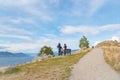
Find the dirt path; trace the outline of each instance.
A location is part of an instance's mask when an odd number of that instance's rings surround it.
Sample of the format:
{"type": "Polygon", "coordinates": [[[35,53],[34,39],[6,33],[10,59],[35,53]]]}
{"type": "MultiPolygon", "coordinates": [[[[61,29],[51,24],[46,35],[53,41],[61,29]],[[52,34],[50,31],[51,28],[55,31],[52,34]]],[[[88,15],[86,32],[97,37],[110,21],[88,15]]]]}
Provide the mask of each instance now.
{"type": "Polygon", "coordinates": [[[70,78],[70,80],[120,80],[120,74],[119,74],[114,70],[107,64],[106,63],[103,56],[103,50],[101,49],[96,48],[94,49],[81,59],[78,63],[73,66],[72,74],[70,78]]]}

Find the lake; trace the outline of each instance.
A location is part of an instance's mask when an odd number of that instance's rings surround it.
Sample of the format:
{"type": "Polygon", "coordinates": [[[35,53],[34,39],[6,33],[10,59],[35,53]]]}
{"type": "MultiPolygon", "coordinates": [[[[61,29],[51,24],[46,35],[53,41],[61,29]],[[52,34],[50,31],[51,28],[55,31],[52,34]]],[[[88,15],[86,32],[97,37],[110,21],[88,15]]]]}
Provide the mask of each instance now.
{"type": "MultiPolygon", "coordinates": [[[[36,56],[38,54],[29,54],[32,56],[26,57],[0,57],[0,67],[6,66],[10,65],[8,66],[14,66],[18,64],[23,64],[27,62],[31,62],[36,56]]],[[[57,56],[58,56],[58,52],[54,52],[54,55],[57,56]]],[[[73,50],[73,52],[74,52],[74,51],[73,50]]]]}
{"type": "Polygon", "coordinates": [[[23,64],[27,62],[31,62],[35,57],[28,56],[30,57],[0,57],[0,67],[6,66],[10,65],[8,66],[14,66],[18,64],[23,64]]]}
{"type": "MultiPolygon", "coordinates": [[[[14,66],[18,64],[23,64],[27,62],[32,62],[33,60],[37,55],[38,54],[28,54],[31,56],[27,57],[0,57],[0,67],[6,66],[10,65],[8,66],[14,66]]],[[[57,53],[55,53],[55,56],[57,56],[57,53]]]]}

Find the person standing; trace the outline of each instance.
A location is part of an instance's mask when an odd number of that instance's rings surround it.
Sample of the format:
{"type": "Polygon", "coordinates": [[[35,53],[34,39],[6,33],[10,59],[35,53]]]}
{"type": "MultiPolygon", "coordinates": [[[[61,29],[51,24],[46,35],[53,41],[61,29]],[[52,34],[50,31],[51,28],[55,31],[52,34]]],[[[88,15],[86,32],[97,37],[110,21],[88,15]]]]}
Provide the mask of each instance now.
{"type": "Polygon", "coordinates": [[[57,46],[58,50],[58,54],[59,56],[62,55],[62,50],[61,52],[62,48],[62,47],[60,43],[59,42],[57,46]]]}
{"type": "Polygon", "coordinates": [[[64,44],[64,55],[66,55],[67,51],[67,46],[68,45],[64,44]]]}

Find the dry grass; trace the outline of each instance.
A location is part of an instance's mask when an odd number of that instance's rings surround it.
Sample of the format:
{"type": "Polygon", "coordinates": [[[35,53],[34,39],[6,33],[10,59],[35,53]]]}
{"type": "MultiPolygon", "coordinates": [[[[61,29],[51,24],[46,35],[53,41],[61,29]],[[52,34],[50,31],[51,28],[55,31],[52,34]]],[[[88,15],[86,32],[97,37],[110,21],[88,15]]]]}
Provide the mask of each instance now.
{"type": "Polygon", "coordinates": [[[68,56],[58,57],[45,60],[38,62],[37,62],[26,64],[22,66],[17,66],[16,68],[20,71],[18,71],[14,73],[14,71],[11,73],[1,74],[1,78],[4,80],[68,80],[68,78],[70,75],[71,70],[71,66],[74,64],[81,58],[89,51],[91,50],[89,49],[81,52],[77,52],[77,54],[73,54],[68,56]]]}
{"type": "Polygon", "coordinates": [[[104,41],[98,44],[96,47],[103,47],[106,46],[104,47],[108,46],[106,47],[115,46],[120,47],[120,43],[117,41],[107,40],[109,41],[104,41]]]}
{"type": "Polygon", "coordinates": [[[98,44],[97,47],[100,47],[104,49],[104,55],[106,62],[112,66],[116,71],[120,71],[120,43],[116,41],[105,41],[103,42],[98,44]]]}
{"type": "Polygon", "coordinates": [[[108,63],[112,66],[115,70],[120,71],[120,47],[103,47],[104,51],[105,55],[104,53],[105,59],[107,62],[108,63]]]}

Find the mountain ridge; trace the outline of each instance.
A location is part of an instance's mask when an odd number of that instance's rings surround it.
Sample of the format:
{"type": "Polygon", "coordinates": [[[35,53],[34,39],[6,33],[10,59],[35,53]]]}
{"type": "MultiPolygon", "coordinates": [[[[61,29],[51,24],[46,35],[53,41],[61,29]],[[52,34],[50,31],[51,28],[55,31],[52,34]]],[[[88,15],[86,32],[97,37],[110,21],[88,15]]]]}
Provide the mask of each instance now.
{"type": "Polygon", "coordinates": [[[30,56],[24,53],[20,53],[22,52],[18,53],[6,52],[8,51],[4,52],[6,51],[0,51],[0,57],[25,57],[30,56]]]}

